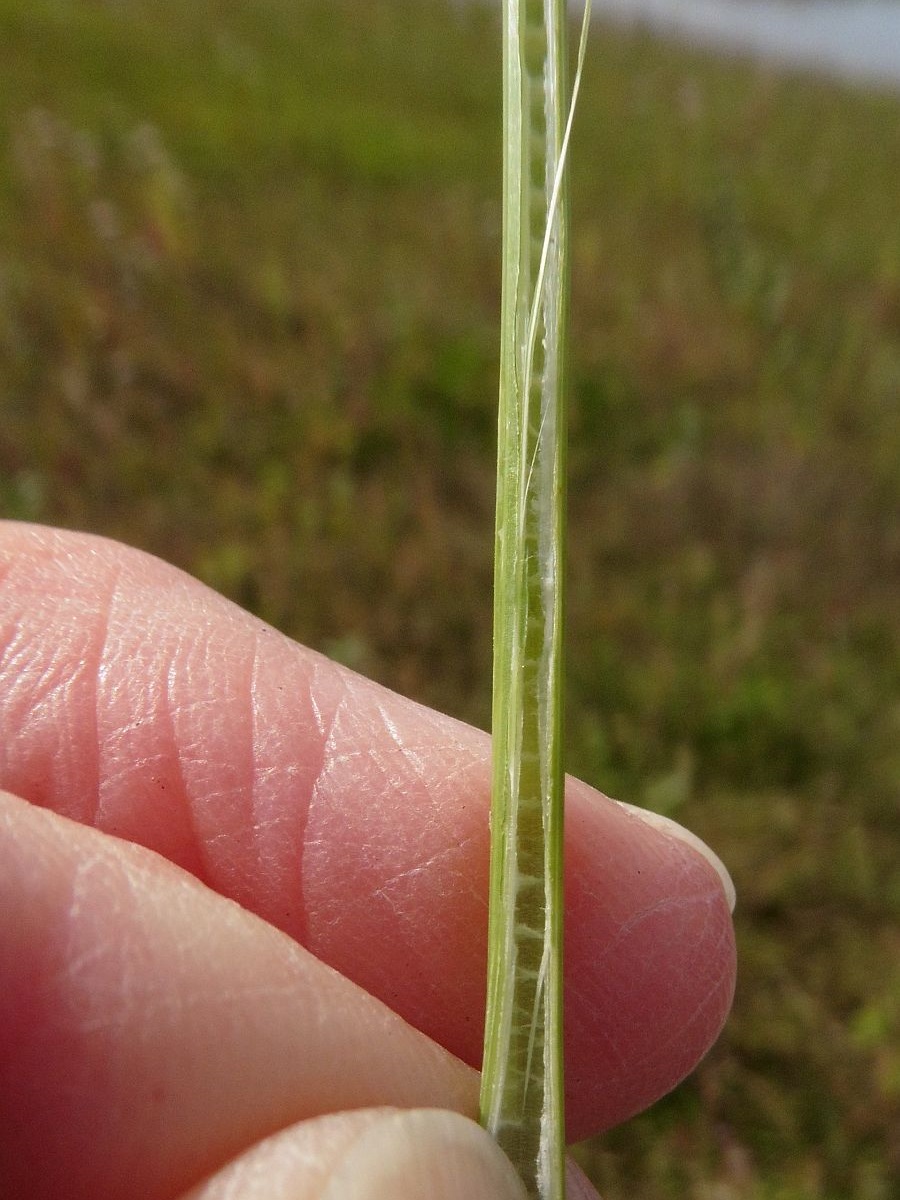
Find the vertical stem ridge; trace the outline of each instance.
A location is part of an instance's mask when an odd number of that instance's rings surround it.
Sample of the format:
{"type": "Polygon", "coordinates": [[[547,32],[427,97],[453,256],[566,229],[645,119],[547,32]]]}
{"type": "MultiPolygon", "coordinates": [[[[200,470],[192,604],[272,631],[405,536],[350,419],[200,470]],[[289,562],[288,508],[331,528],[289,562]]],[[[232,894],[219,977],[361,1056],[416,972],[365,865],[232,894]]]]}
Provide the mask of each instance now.
{"type": "MultiPolygon", "coordinates": [[[[502,324],[494,622],[493,791],[487,1022],[482,1090],[482,1119],[517,1167],[532,1198],[558,1200],[564,1196],[564,1133],[561,1006],[562,748],[562,607],[565,421],[563,368],[567,295],[567,218],[563,166],[573,112],[564,124],[565,0],[507,0],[504,30],[504,204],[502,324]]],[[[578,62],[583,58],[588,16],[586,11],[578,62]]]]}

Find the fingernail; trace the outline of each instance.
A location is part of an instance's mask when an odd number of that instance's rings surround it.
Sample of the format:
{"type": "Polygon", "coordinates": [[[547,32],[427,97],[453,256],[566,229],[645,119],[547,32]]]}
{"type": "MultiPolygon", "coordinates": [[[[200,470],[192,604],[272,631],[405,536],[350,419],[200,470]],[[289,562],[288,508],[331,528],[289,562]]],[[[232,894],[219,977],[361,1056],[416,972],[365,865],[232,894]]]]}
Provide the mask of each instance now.
{"type": "Polygon", "coordinates": [[[510,1163],[486,1132],[473,1122],[453,1112],[437,1110],[414,1110],[389,1113],[369,1127],[353,1144],[332,1175],[320,1200],[428,1200],[526,1200],[525,1191],[510,1163]]]}
{"type": "Polygon", "coordinates": [[[620,801],[616,801],[627,811],[660,832],[675,839],[692,848],[704,858],[718,874],[726,896],[730,912],[734,911],[736,900],[736,890],[732,879],[723,862],[707,844],[689,830],[671,819],[660,814],[620,801]]]}

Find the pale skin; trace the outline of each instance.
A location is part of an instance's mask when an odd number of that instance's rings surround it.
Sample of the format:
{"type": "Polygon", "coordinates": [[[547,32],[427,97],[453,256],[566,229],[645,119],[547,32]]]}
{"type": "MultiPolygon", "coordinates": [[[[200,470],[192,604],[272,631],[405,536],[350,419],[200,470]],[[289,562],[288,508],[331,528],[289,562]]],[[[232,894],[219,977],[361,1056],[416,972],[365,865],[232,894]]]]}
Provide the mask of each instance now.
{"type": "MultiPolygon", "coordinates": [[[[108,541],[34,526],[0,523],[0,996],[0,1194],[20,1200],[175,1200],[369,1200],[427,1195],[446,1200],[516,1196],[517,1184],[502,1156],[473,1122],[483,1022],[490,750],[486,735],[399,697],[286,639],[164,562],[108,541]]],[[[689,1073],[720,1031],[734,991],[734,945],[727,890],[713,861],[676,830],[657,827],[573,780],[566,795],[566,1062],[568,1138],[578,1140],[637,1113],[689,1073]]],[[[593,1194],[585,1180],[572,1176],[572,1200],[593,1194]]]]}

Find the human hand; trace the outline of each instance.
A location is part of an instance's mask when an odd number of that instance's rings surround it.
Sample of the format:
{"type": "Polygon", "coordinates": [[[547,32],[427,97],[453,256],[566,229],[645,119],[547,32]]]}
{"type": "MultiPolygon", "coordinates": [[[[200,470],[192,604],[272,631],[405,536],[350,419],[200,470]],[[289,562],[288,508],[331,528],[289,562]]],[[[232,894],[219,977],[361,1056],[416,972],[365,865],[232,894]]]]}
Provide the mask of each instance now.
{"type": "MultiPolygon", "coordinates": [[[[161,561],[102,539],[0,522],[0,786],[15,794],[0,797],[0,1191],[5,1200],[166,1200],[189,1193],[191,1200],[355,1200],[516,1196],[518,1186],[504,1157],[474,1124],[484,1004],[489,781],[488,736],[407,701],[297,645],[161,561]]],[[[734,987],[734,944],[726,892],[716,867],[676,828],[660,828],[575,781],[569,781],[566,835],[566,1078],[569,1139],[581,1139],[631,1115],[674,1086],[701,1058],[724,1022],[734,987]]],[[[594,1194],[585,1181],[573,1178],[572,1200],[594,1194]]]]}

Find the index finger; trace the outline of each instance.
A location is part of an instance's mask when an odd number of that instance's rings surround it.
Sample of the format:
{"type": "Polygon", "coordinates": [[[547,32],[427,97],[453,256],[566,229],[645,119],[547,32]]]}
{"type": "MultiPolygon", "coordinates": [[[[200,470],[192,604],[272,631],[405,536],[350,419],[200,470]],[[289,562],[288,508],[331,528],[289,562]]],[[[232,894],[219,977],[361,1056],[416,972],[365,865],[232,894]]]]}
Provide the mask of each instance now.
{"type": "MultiPolygon", "coordinates": [[[[468,1063],[480,1061],[484,999],[490,742],[486,735],[404,699],[294,643],[170,566],[150,556],[86,535],[8,524],[0,527],[0,721],[6,734],[0,749],[0,786],[72,818],[155,849],[296,939],[468,1063]]],[[[642,1109],[691,1070],[718,1033],[732,999],[735,945],[725,890],[711,862],[681,838],[656,828],[574,780],[567,790],[565,998],[567,1109],[570,1139],[585,1137],[642,1109]]]]}

